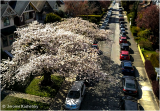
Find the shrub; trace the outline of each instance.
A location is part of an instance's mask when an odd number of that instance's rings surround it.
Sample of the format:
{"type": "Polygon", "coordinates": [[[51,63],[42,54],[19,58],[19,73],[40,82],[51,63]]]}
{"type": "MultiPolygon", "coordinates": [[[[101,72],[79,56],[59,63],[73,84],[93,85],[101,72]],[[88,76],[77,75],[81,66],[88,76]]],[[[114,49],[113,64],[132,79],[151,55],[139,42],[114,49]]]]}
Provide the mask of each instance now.
{"type": "Polygon", "coordinates": [[[148,38],[151,33],[149,29],[144,29],[146,30],[143,30],[137,33],[139,34],[136,34],[140,37],[142,37],[146,39],[148,38]]]}
{"type": "Polygon", "coordinates": [[[153,50],[152,46],[152,42],[150,42],[150,41],[146,39],[145,41],[145,39],[141,39],[139,43],[140,47],[141,47],[147,50],[153,50]]]}
{"type": "Polygon", "coordinates": [[[153,67],[159,67],[159,60],[157,58],[157,54],[152,54],[150,58],[151,64],[152,62],[153,67]]]}
{"type": "Polygon", "coordinates": [[[145,68],[148,76],[151,80],[155,80],[156,78],[156,73],[154,67],[152,65],[151,61],[147,60],[145,62],[145,68]]]}
{"type": "Polygon", "coordinates": [[[152,65],[151,61],[150,60],[146,60],[145,63],[145,67],[146,71],[151,70],[155,70],[153,66],[152,65]]]}
{"type": "Polygon", "coordinates": [[[130,23],[130,18],[132,18],[132,17],[134,13],[135,12],[129,12],[131,13],[127,14],[127,18],[130,23]]]}
{"type": "Polygon", "coordinates": [[[48,15],[47,13],[44,23],[52,23],[58,21],[62,20],[61,19],[61,17],[55,14],[51,13],[49,13],[48,15]]]}
{"type": "Polygon", "coordinates": [[[153,82],[152,80],[152,85],[153,91],[156,97],[159,99],[159,82],[154,80],[153,82]]]}
{"type": "Polygon", "coordinates": [[[90,22],[97,23],[97,19],[95,17],[91,17],[89,20],[90,22]]]}
{"type": "Polygon", "coordinates": [[[137,35],[137,33],[136,26],[132,26],[131,29],[132,34],[135,36],[137,35]]]}
{"type": "Polygon", "coordinates": [[[61,10],[59,10],[55,13],[58,15],[63,18],[65,17],[65,13],[61,10]]]}
{"type": "Polygon", "coordinates": [[[154,80],[156,80],[156,74],[155,70],[149,70],[147,73],[149,78],[153,81],[154,80]]]}

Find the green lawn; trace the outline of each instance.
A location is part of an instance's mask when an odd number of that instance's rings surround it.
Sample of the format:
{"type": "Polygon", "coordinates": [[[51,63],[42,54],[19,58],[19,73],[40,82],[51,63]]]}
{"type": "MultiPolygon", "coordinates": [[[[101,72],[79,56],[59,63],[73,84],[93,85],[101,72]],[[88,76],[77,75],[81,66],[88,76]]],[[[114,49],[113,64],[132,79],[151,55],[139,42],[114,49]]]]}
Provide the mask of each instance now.
{"type": "Polygon", "coordinates": [[[56,76],[52,75],[51,78],[54,83],[52,86],[41,86],[40,88],[39,84],[42,80],[44,78],[38,79],[39,78],[34,78],[29,85],[25,90],[25,93],[39,96],[44,97],[50,97],[54,98],[60,87],[63,81],[63,80],[60,76],[56,76]]]}
{"type": "Polygon", "coordinates": [[[150,60],[151,55],[154,54],[159,54],[155,51],[152,51],[144,50],[143,55],[144,53],[144,57],[149,60],[150,60]],[[148,56],[147,57],[147,55],[148,55],[148,56]]]}
{"type": "Polygon", "coordinates": [[[5,96],[1,102],[1,110],[47,110],[49,109],[49,105],[44,103],[36,102],[28,100],[15,97],[11,96],[6,96],[6,98],[5,96]]]}

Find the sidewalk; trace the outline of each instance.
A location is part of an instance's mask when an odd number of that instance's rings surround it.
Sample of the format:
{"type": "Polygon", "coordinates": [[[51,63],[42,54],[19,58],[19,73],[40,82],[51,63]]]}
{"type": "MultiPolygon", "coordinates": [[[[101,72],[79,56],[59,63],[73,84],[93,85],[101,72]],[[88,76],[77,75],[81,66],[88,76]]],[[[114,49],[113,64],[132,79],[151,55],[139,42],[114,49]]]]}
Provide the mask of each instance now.
{"type": "Polygon", "coordinates": [[[37,102],[45,103],[50,105],[50,102],[51,104],[54,100],[54,98],[44,97],[37,96],[23,93],[15,91],[6,90],[4,89],[1,93],[6,95],[20,98],[29,100],[37,102]]]}

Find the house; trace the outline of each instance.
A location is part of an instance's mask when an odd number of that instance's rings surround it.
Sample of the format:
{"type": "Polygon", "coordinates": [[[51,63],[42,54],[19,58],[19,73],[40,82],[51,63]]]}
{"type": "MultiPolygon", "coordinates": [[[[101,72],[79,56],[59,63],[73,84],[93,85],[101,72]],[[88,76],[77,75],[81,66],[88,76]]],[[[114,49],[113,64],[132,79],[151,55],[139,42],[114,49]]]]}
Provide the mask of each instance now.
{"type": "Polygon", "coordinates": [[[33,3],[29,1],[10,1],[9,4],[14,10],[17,14],[18,15],[14,18],[14,22],[17,27],[21,26],[22,27],[29,23],[30,23],[35,20],[36,20],[36,14],[37,8],[33,6],[35,5],[31,4],[33,3]]]}
{"type": "Polygon", "coordinates": [[[12,48],[11,47],[12,44],[16,35],[15,36],[14,31],[16,31],[16,28],[14,24],[14,18],[17,14],[12,8],[11,6],[10,8],[10,5],[6,3],[7,4],[1,4],[1,45],[3,52],[4,50],[11,51],[12,48]]]}
{"type": "Polygon", "coordinates": [[[54,13],[54,12],[58,11],[61,3],[60,1],[48,1],[50,0],[46,1],[48,0],[44,1],[39,1],[41,0],[37,1],[31,1],[31,2],[33,5],[34,6],[37,8],[36,17],[38,22],[43,23],[44,23],[44,20],[46,16],[46,14],[50,13],[54,13]]]}

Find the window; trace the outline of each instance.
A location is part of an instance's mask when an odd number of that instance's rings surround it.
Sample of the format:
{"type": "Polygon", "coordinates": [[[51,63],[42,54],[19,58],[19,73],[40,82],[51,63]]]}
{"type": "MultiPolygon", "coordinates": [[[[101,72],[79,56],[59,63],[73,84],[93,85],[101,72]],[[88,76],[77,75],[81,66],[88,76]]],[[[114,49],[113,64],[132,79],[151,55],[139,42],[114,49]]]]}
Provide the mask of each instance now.
{"type": "Polygon", "coordinates": [[[3,45],[3,47],[7,47],[8,46],[8,42],[7,37],[2,37],[3,45]]]}
{"type": "Polygon", "coordinates": [[[25,20],[27,20],[33,18],[33,14],[31,12],[27,12],[25,13],[24,14],[25,20]]]}
{"type": "Polygon", "coordinates": [[[23,20],[23,16],[20,16],[21,23],[23,20]]]}
{"type": "Polygon", "coordinates": [[[33,13],[33,18],[35,18],[35,13],[33,13]]]}
{"type": "Polygon", "coordinates": [[[9,38],[9,43],[11,46],[14,40],[13,35],[10,35],[9,38]]]}
{"type": "Polygon", "coordinates": [[[4,26],[6,26],[10,25],[10,22],[9,17],[6,17],[4,20],[4,26]]]}

